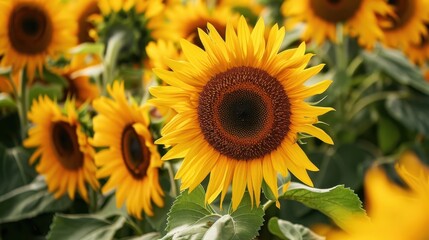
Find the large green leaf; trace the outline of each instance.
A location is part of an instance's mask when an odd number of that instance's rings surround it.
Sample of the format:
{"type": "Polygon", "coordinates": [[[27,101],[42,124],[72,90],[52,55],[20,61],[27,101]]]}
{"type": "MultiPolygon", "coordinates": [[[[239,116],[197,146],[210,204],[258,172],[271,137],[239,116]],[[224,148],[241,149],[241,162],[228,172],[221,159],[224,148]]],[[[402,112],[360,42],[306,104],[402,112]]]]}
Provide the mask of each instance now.
{"type": "Polygon", "coordinates": [[[7,149],[0,145],[0,196],[14,189],[22,186],[29,183],[33,180],[37,173],[29,166],[28,161],[30,155],[28,151],[24,148],[20,147],[11,148],[7,149]]]}
{"type": "Polygon", "coordinates": [[[51,212],[64,210],[70,206],[71,202],[66,196],[59,199],[55,199],[52,194],[48,192],[46,184],[42,177],[38,177],[31,183],[15,189],[1,196],[0,197],[0,223],[16,221],[23,219],[30,218],[46,212],[51,212]]]}
{"type": "Polygon", "coordinates": [[[420,69],[414,65],[404,56],[402,52],[397,50],[384,48],[380,47],[374,52],[363,52],[363,56],[370,64],[379,68],[385,73],[395,80],[401,84],[409,85],[420,91],[424,93],[429,94],[429,84],[425,81],[420,69]]]}
{"type": "Polygon", "coordinates": [[[88,217],[84,215],[71,215],[57,214],[54,218],[53,222],[51,226],[51,230],[48,234],[47,239],[61,239],[65,240],[69,239],[72,240],[76,239],[85,240],[89,240],[94,239],[101,240],[105,239],[108,240],[112,239],[118,229],[120,229],[124,224],[126,219],[122,216],[117,217],[114,221],[110,221],[99,218],[92,217],[88,217]]]}
{"type": "Polygon", "coordinates": [[[37,83],[35,83],[31,88],[29,94],[29,102],[32,103],[34,99],[36,99],[40,96],[46,95],[50,98],[53,99],[62,99],[63,97],[63,87],[59,85],[44,85],[37,83]]]}
{"type": "Polygon", "coordinates": [[[234,211],[229,209],[228,214],[222,215],[214,211],[210,206],[205,204],[204,199],[205,192],[201,186],[200,186],[190,193],[188,191],[182,192],[173,205],[169,214],[167,227],[168,233],[163,239],[253,239],[258,233],[258,231],[263,222],[263,218],[264,212],[261,207],[252,206],[249,195],[246,193],[239,207],[234,211]]]}
{"type": "Polygon", "coordinates": [[[337,224],[341,227],[346,226],[346,222],[352,217],[359,215],[364,215],[366,214],[362,207],[362,203],[357,195],[350,189],[340,185],[327,189],[322,189],[312,188],[299,183],[292,182],[287,191],[279,198],[291,199],[300,202],[308,207],[318,210],[328,216],[337,224]]]}
{"type": "Polygon", "coordinates": [[[386,104],[386,108],[389,113],[398,121],[402,123],[406,128],[417,131],[425,136],[429,136],[429,110],[429,97],[425,96],[418,96],[410,98],[404,99],[392,95],[387,99],[386,104]]]}
{"type": "Polygon", "coordinates": [[[325,238],[316,234],[309,229],[302,225],[298,224],[294,224],[288,221],[283,220],[276,218],[278,217],[274,217],[269,220],[268,227],[269,231],[273,234],[279,238],[283,240],[324,240],[325,238]]]}
{"type": "Polygon", "coordinates": [[[167,222],[168,212],[174,201],[174,198],[167,194],[164,198],[164,207],[160,208],[155,205],[153,210],[155,215],[151,217],[147,216],[145,218],[153,228],[161,233],[165,231],[167,222]]]}

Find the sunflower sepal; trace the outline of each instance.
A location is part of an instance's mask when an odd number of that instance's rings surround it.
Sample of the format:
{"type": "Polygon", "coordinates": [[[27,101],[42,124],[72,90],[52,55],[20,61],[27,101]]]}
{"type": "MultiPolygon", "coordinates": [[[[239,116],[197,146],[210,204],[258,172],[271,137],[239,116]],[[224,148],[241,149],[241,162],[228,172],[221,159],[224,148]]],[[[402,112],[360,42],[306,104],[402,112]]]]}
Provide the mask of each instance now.
{"type": "Polygon", "coordinates": [[[209,237],[209,239],[252,239],[257,236],[259,230],[263,223],[264,212],[262,207],[255,207],[251,202],[249,194],[245,193],[241,202],[237,209],[233,210],[232,203],[227,212],[219,212],[213,207],[205,202],[205,192],[203,187],[199,185],[191,192],[188,190],[183,191],[176,199],[168,214],[167,233],[162,239],[174,239],[177,237],[191,237],[201,239],[209,237]]]}

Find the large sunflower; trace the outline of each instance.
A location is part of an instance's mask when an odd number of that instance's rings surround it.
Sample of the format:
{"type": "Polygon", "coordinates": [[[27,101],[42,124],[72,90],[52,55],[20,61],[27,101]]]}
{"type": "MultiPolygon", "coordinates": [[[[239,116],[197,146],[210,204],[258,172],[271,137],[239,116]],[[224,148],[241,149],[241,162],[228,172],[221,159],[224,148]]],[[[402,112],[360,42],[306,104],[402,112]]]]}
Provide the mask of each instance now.
{"type": "Polygon", "coordinates": [[[238,14],[234,13],[230,6],[217,6],[211,9],[202,1],[190,1],[183,5],[177,5],[166,11],[166,16],[167,20],[165,24],[163,37],[174,41],[178,41],[183,38],[187,39],[198,46],[203,47],[202,43],[198,37],[198,28],[205,30],[208,22],[209,24],[210,22],[223,38],[225,35],[225,30],[227,22],[230,21],[238,20],[238,14]]]}
{"type": "Polygon", "coordinates": [[[343,23],[345,32],[353,37],[357,37],[360,45],[368,48],[372,48],[376,41],[383,38],[383,32],[377,24],[377,15],[383,16],[391,12],[385,0],[307,0],[299,1],[291,0],[286,0],[282,6],[282,13],[287,17],[286,24],[287,29],[293,28],[297,23],[305,22],[306,26],[302,38],[303,40],[308,41],[312,40],[320,45],[327,39],[336,43],[336,27],[338,23],[343,23]]]}
{"type": "Polygon", "coordinates": [[[30,159],[30,163],[33,165],[40,156],[40,161],[37,163],[36,170],[41,174],[45,176],[49,191],[54,193],[56,198],[60,197],[67,192],[70,198],[74,200],[76,189],[79,192],[83,199],[88,200],[88,194],[84,182],[88,182],[95,190],[99,185],[95,175],[96,167],[93,160],[95,152],[88,142],[87,136],[83,133],[73,101],[66,101],[64,109],[60,109],[60,107],[46,96],[34,101],[31,110],[28,114],[28,118],[35,124],[29,131],[29,137],[24,142],[24,146],[29,147],[37,147],[37,149],[30,159]]]}
{"type": "Polygon", "coordinates": [[[98,178],[110,177],[102,189],[103,193],[115,188],[118,208],[125,202],[129,213],[141,219],[141,210],[151,217],[153,213],[151,202],[152,200],[158,207],[163,207],[163,192],[158,181],[159,168],[163,165],[157,148],[154,144],[148,128],[149,121],[147,112],[134,103],[128,103],[125,95],[123,83],[115,82],[107,89],[113,99],[102,97],[94,101],[93,105],[98,114],[94,119],[94,129],[95,133],[93,141],[93,145],[107,148],[97,153],[95,159],[97,165],[101,167],[97,173],[98,178]]]}
{"type": "Polygon", "coordinates": [[[317,171],[317,167],[312,164],[298,144],[298,132],[310,134],[330,144],[332,140],[326,133],[312,125],[318,122],[318,116],[332,110],[332,108],[315,107],[303,102],[307,97],[324,92],[332,82],[327,80],[310,87],[304,86],[304,82],[322,69],[323,65],[305,69],[312,55],[305,53],[305,43],[301,44],[299,48],[278,52],[285,33],[284,28],[278,29],[277,25],[271,28],[267,41],[264,40],[265,28],[263,20],[259,20],[251,32],[242,16],[236,33],[231,23],[227,25],[225,42],[212,25],[208,24],[209,34],[199,29],[199,35],[205,51],[183,39],[181,45],[187,61],[173,62],[169,65],[172,71],[162,70],[155,70],[156,75],[172,86],[162,86],[150,88],[151,92],[156,98],[151,102],[171,107],[178,113],[162,130],[162,137],[155,143],[174,146],[162,159],[185,158],[176,176],[182,180],[181,189],[194,190],[210,173],[210,180],[207,188],[206,201],[210,203],[222,192],[221,204],[232,181],[232,209],[237,209],[247,186],[252,201],[259,205],[261,184],[264,180],[277,197],[277,172],[286,177],[289,171],[306,184],[313,185],[306,170],[317,171]]]}
{"type": "Polygon", "coordinates": [[[417,45],[413,44],[409,45],[408,47],[404,49],[404,52],[407,56],[412,62],[421,66],[422,66],[426,63],[429,58],[429,39],[428,37],[424,37],[421,41],[421,43],[417,45]]]}
{"type": "Polygon", "coordinates": [[[48,0],[1,0],[0,5],[2,12],[0,15],[0,55],[4,55],[0,63],[4,66],[11,66],[16,70],[26,67],[29,79],[33,79],[36,71],[42,72],[42,68],[47,57],[53,57],[65,51],[76,43],[75,30],[76,32],[76,25],[67,8],[58,0],[46,1],[48,0]]]}
{"type": "Polygon", "coordinates": [[[425,0],[398,0],[394,1],[389,1],[389,4],[395,9],[395,13],[379,20],[379,24],[383,29],[385,36],[384,42],[387,46],[402,49],[407,48],[411,45],[419,45],[422,37],[427,36],[428,32],[425,25],[429,20],[429,2],[425,0]]]}

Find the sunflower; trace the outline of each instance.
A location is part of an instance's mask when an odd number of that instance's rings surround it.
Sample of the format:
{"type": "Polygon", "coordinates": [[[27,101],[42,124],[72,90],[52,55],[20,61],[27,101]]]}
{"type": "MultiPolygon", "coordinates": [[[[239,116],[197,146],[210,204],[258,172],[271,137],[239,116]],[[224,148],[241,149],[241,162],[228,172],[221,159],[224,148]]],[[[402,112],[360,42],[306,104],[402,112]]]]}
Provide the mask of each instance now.
{"type": "MultiPolygon", "coordinates": [[[[7,76],[0,76],[0,93],[13,93],[14,90],[12,85],[10,81],[7,76]]],[[[17,89],[16,90],[20,89],[19,88],[20,80],[21,75],[20,72],[15,72],[17,73],[12,73],[11,77],[14,84],[17,89]]]]}
{"type": "Polygon", "coordinates": [[[416,239],[422,240],[429,239],[429,233],[427,227],[429,223],[429,168],[423,164],[413,152],[405,152],[396,166],[397,172],[401,179],[406,183],[408,188],[404,189],[389,180],[385,173],[382,169],[375,167],[368,172],[365,181],[365,193],[367,200],[368,214],[372,221],[358,218],[351,219],[346,228],[347,233],[338,231],[330,232],[327,239],[336,240],[357,240],[364,239],[373,240],[386,239],[393,240],[416,239]]]}
{"type": "Polygon", "coordinates": [[[278,52],[285,33],[284,28],[272,27],[265,43],[265,26],[262,18],[258,21],[254,29],[250,31],[245,19],[241,16],[236,33],[231,23],[226,26],[226,38],[225,42],[212,24],[208,24],[209,34],[199,29],[199,35],[205,51],[185,40],[180,43],[187,61],[173,62],[169,65],[172,71],[155,69],[155,74],[172,86],[160,86],[149,89],[156,98],[150,102],[171,107],[178,113],[162,130],[162,137],[155,143],[174,146],[169,152],[163,156],[163,160],[185,158],[175,177],[182,180],[181,189],[193,190],[211,173],[205,200],[210,204],[221,193],[221,206],[229,185],[232,181],[232,209],[237,209],[247,186],[252,201],[259,205],[261,184],[263,180],[277,197],[277,172],[286,177],[289,171],[306,184],[313,186],[312,181],[305,170],[318,171],[317,167],[311,163],[297,142],[299,132],[310,134],[330,144],[332,140],[326,133],[312,125],[318,121],[318,116],[332,110],[332,108],[311,106],[303,100],[309,97],[324,92],[332,81],[326,80],[310,87],[304,86],[304,82],[322,69],[323,65],[305,69],[312,55],[305,53],[305,43],[301,44],[299,48],[278,52]]]}
{"type": "Polygon", "coordinates": [[[187,39],[198,46],[203,47],[202,43],[198,37],[198,29],[200,28],[206,30],[207,23],[211,23],[223,38],[225,35],[225,29],[228,21],[237,21],[239,15],[234,13],[230,6],[218,6],[212,9],[208,8],[206,3],[199,1],[190,1],[185,5],[177,5],[166,11],[166,16],[167,20],[165,24],[163,37],[174,41],[178,41],[183,38],[187,39]]]}
{"type": "Polygon", "coordinates": [[[306,41],[314,40],[319,46],[327,39],[336,43],[336,27],[338,23],[344,23],[344,32],[358,39],[359,44],[367,48],[373,48],[376,41],[383,38],[383,32],[377,24],[377,15],[384,16],[392,11],[387,4],[385,0],[318,0],[306,0],[300,1],[288,0],[283,3],[281,10],[283,14],[287,17],[286,24],[286,28],[290,29],[300,22],[305,22],[306,26],[302,38],[306,41]]]}
{"type": "Polygon", "coordinates": [[[93,141],[94,146],[105,147],[109,147],[96,154],[95,159],[96,163],[100,168],[96,175],[100,178],[110,177],[107,182],[103,187],[101,192],[105,193],[116,187],[116,201],[118,208],[125,202],[129,213],[141,219],[142,209],[148,216],[153,216],[153,212],[151,202],[152,201],[159,207],[163,207],[163,192],[158,181],[159,169],[162,165],[158,151],[152,140],[151,134],[148,129],[149,120],[146,111],[138,106],[134,103],[128,103],[125,95],[123,82],[114,82],[112,86],[108,86],[108,91],[113,99],[102,97],[94,101],[93,105],[98,113],[93,122],[95,134],[93,141]]]}
{"type": "Polygon", "coordinates": [[[412,44],[405,49],[404,48],[404,52],[409,59],[414,63],[419,65],[422,66],[426,63],[429,58],[429,42],[427,38],[423,38],[425,39],[418,45],[414,45],[412,44]]]}
{"type": "Polygon", "coordinates": [[[88,142],[87,136],[83,133],[73,101],[66,101],[64,109],[60,109],[58,105],[51,100],[47,96],[41,97],[34,101],[28,116],[29,120],[33,122],[34,126],[29,131],[29,136],[24,142],[24,146],[29,147],[37,147],[37,149],[31,157],[29,161],[33,165],[40,156],[40,161],[37,163],[36,170],[41,174],[45,176],[49,191],[53,193],[56,198],[58,198],[67,192],[70,198],[74,200],[76,189],[84,199],[88,202],[88,194],[84,182],[88,182],[92,188],[97,189],[99,186],[95,173],[96,169],[93,159],[95,152],[88,142]]]}
{"type": "Polygon", "coordinates": [[[27,73],[30,80],[34,78],[36,71],[42,72],[43,66],[47,57],[54,57],[58,54],[63,52],[74,46],[76,42],[75,34],[76,26],[71,15],[66,7],[58,0],[46,1],[48,0],[1,0],[0,5],[2,12],[0,19],[0,55],[5,54],[0,65],[7,66],[11,66],[16,70],[26,67],[27,73]]]}
{"type": "Polygon", "coordinates": [[[150,41],[160,38],[160,28],[164,19],[162,13],[164,6],[161,0],[146,0],[142,1],[132,0],[100,0],[98,4],[101,11],[101,15],[92,16],[92,20],[97,24],[97,30],[95,35],[103,42],[107,44],[110,38],[118,32],[124,33],[123,45],[118,57],[120,63],[125,63],[140,64],[146,57],[145,48],[150,41]]]}
{"type": "Polygon", "coordinates": [[[90,22],[90,17],[101,12],[98,6],[98,0],[80,0],[72,3],[74,8],[75,14],[77,18],[78,28],[77,35],[78,39],[78,43],[90,42],[94,42],[94,39],[90,36],[90,32],[94,29],[94,25],[90,22]]]}
{"type": "Polygon", "coordinates": [[[85,68],[98,63],[98,60],[95,58],[88,58],[91,60],[87,61],[83,56],[75,56],[72,60],[69,66],[63,69],[59,70],[60,75],[64,77],[67,81],[68,85],[65,89],[64,96],[66,98],[74,98],[77,106],[81,105],[85,102],[90,102],[94,99],[99,96],[100,92],[98,88],[95,84],[91,82],[91,77],[82,75],[74,76],[75,73],[85,68]]]}
{"type": "Polygon", "coordinates": [[[395,12],[393,15],[391,14],[384,18],[380,18],[379,23],[382,28],[385,35],[384,44],[389,47],[404,49],[408,48],[411,45],[420,45],[422,37],[426,37],[428,33],[425,23],[429,22],[429,2],[425,0],[397,0],[388,2],[394,8],[395,12]]]}

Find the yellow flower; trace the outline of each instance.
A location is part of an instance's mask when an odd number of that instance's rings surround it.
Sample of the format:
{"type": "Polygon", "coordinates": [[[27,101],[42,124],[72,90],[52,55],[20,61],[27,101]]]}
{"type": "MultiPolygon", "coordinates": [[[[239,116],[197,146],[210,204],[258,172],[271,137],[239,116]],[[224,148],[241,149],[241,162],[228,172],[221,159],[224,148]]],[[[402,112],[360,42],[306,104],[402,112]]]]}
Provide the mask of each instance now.
{"type": "Polygon", "coordinates": [[[88,202],[88,194],[84,182],[88,182],[95,190],[99,185],[95,175],[96,167],[93,161],[95,152],[88,142],[87,136],[83,133],[73,101],[67,101],[63,110],[55,103],[46,96],[34,101],[28,116],[29,120],[33,122],[34,126],[29,131],[29,136],[24,142],[24,146],[29,147],[38,147],[30,159],[30,163],[33,165],[40,156],[40,159],[36,165],[36,169],[41,175],[45,176],[49,191],[55,194],[54,196],[58,198],[67,192],[70,198],[74,200],[76,189],[84,199],[88,202]],[[61,113],[65,110],[65,114],[61,113]]]}
{"type": "Polygon", "coordinates": [[[93,145],[99,147],[107,147],[96,154],[95,159],[96,163],[100,168],[97,173],[97,177],[102,178],[109,177],[107,183],[103,186],[102,191],[104,193],[116,188],[116,199],[117,207],[121,207],[125,201],[128,212],[136,217],[141,218],[142,209],[148,216],[153,216],[151,200],[159,207],[163,207],[163,192],[158,181],[159,169],[162,165],[159,154],[148,129],[149,119],[147,112],[135,103],[130,103],[126,100],[123,82],[114,82],[113,85],[108,87],[108,91],[113,99],[104,97],[94,100],[93,105],[98,114],[93,120],[94,129],[95,133],[93,141],[93,145]]]}
{"type": "Polygon", "coordinates": [[[48,0],[1,0],[0,5],[2,12],[0,15],[0,55],[4,55],[1,61],[1,66],[12,66],[15,71],[26,67],[29,80],[33,79],[36,71],[42,72],[43,66],[47,57],[54,57],[60,53],[64,52],[75,45],[76,41],[75,35],[76,25],[67,7],[58,0],[46,1],[48,0]]]}
{"type": "Polygon", "coordinates": [[[312,125],[318,122],[317,117],[333,109],[311,106],[303,101],[313,95],[323,93],[332,82],[327,80],[309,87],[304,86],[304,82],[321,70],[323,65],[305,69],[312,55],[305,53],[305,44],[301,44],[299,48],[278,52],[284,37],[284,28],[278,29],[277,25],[271,28],[267,41],[265,41],[265,26],[261,18],[251,32],[245,19],[241,16],[236,33],[231,23],[226,26],[226,41],[222,38],[213,25],[208,24],[209,34],[199,29],[199,35],[205,51],[186,40],[181,41],[182,49],[187,61],[172,61],[169,65],[172,71],[156,69],[155,73],[170,86],[151,87],[150,92],[156,97],[151,103],[172,107],[178,114],[162,128],[162,137],[155,143],[174,146],[162,159],[185,158],[175,177],[182,180],[181,189],[194,190],[210,173],[210,180],[207,188],[206,201],[210,203],[221,193],[221,204],[232,181],[232,204],[234,211],[238,207],[246,188],[249,192],[253,203],[260,204],[261,184],[264,180],[277,197],[277,172],[286,177],[289,171],[305,183],[312,186],[312,181],[305,170],[318,171],[297,143],[297,133],[302,132],[315,136],[332,145],[332,139],[323,131],[312,125]]]}
{"type": "Polygon", "coordinates": [[[89,76],[74,76],[78,71],[83,69],[92,65],[98,64],[99,60],[96,58],[92,58],[89,56],[86,57],[82,55],[82,56],[77,55],[72,58],[72,61],[68,67],[58,70],[58,73],[66,79],[68,84],[64,92],[65,98],[74,98],[77,106],[81,105],[85,102],[90,102],[94,99],[99,96],[100,93],[98,88],[95,83],[92,83],[89,76]]]}
{"type": "Polygon", "coordinates": [[[328,239],[337,240],[359,240],[363,239],[370,240],[403,240],[407,239],[420,240],[424,240],[429,239],[429,232],[427,228],[429,224],[429,169],[421,163],[415,154],[411,152],[404,153],[396,167],[398,173],[401,178],[407,185],[409,189],[404,189],[389,180],[384,172],[379,168],[374,168],[370,170],[366,177],[365,182],[368,211],[371,221],[366,221],[362,219],[354,219],[350,222],[346,232],[330,232],[328,239]]]}
{"type": "Polygon", "coordinates": [[[305,22],[306,24],[302,39],[306,41],[313,41],[319,45],[325,42],[327,39],[333,42],[337,42],[336,35],[336,27],[338,23],[343,23],[345,33],[358,38],[359,45],[369,48],[373,48],[376,41],[383,38],[383,32],[377,24],[377,15],[385,15],[392,12],[385,0],[339,0],[335,1],[329,0],[305,0],[301,1],[291,0],[286,0],[282,6],[282,13],[287,17],[286,24],[286,29],[292,29],[297,23],[305,22]]]}
{"type": "Polygon", "coordinates": [[[166,11],[166,16],[167,20],[165,24],[163,37],[170,40],[177,41],[184,38],[201,47],[202,47],[201,41],[198,37],[198,28],[206,30],[207,23],[211,23],[223,38],[224,37],[226,25],[228,21],[232,21],[236,22],[238,19],[238,14],[233,13],[231,7],[221,6],[211,9],[204,3],[200,1],[190,1],[185,5],[177,5],[166,11]]]}
{"type": "Polygon", "coordinates": [[[428,32],[425,25],[429,20],[429,1],[425,0],[398,0],[396,1],[389,1],[389,4],[394,8],[395,12],[394,14],[389,14],[389,16],[384,18],[380,18],[379,24],[383,29],[385,36],[383,43],[390,47],[404,49],[408,48],[411,45],[420,45],[422,36],[427,36],[428,32]]]}
{"type": "Polygon", "coordinates": [[[96,14],[100,14],[100,10],[98,6],[98,0],[79,0],[70,2],[74,8],[74,14],[77,19],[78,27],[77,35],[78,43],[90,42],[94,42],[94,38],[90,36],[90,32],[94,29],[94,25],[91,23],[90,18],[96,14]]]}
{"type": "Polygon", "coordinates": [[[428,36],[424,37],[423,37],[420,44],[411,44],[403,50],[406,55],[412,62],[421,66],[425,65],[425,64],[429,58],[429,40],[428,36]]]}

